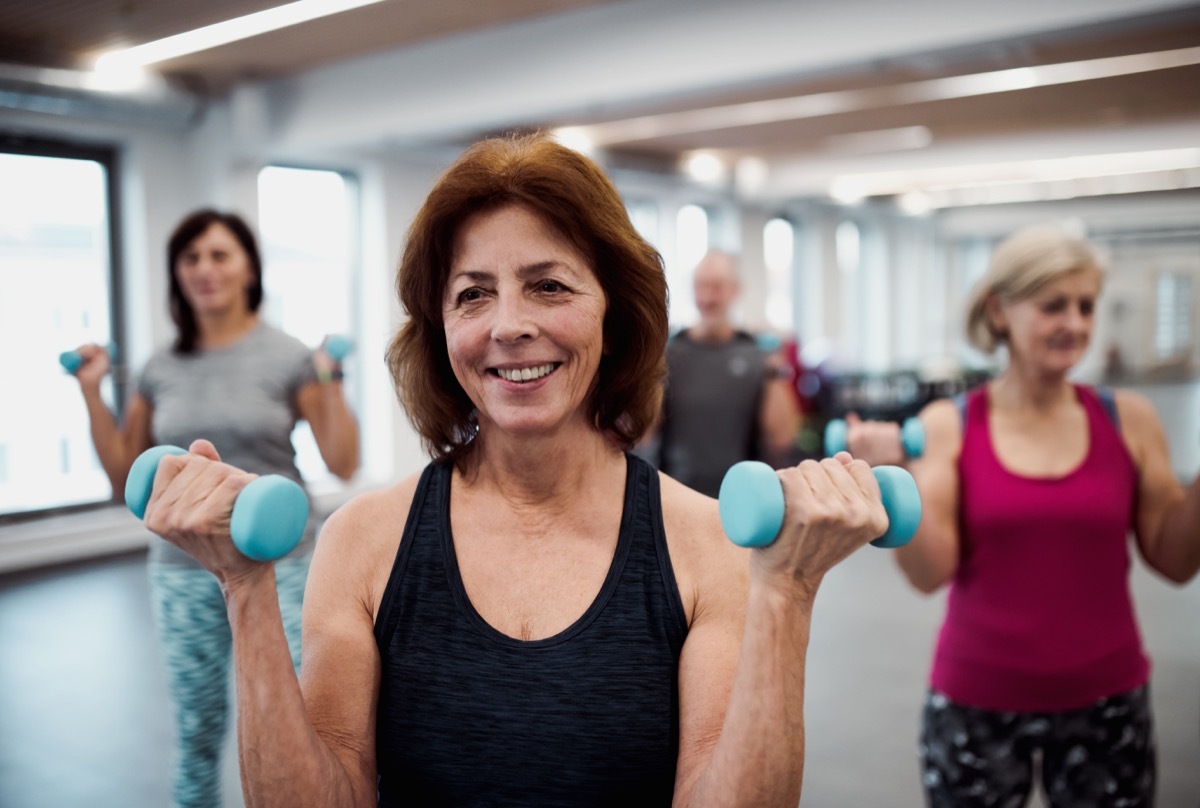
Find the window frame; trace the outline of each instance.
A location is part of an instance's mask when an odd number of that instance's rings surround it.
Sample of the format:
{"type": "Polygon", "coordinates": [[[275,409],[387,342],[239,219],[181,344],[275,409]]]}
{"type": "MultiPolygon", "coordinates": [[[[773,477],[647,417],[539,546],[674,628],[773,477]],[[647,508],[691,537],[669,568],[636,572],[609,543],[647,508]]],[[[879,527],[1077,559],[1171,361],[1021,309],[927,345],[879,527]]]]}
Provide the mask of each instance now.
{"type": "MultiPolygon", "coordinates": [[[[105,173],[105,196],[108,250],[109,317],[112,328],[111,340],[118,356],[126,356],[127,325],[125,317],[123,274],[124,251],[121,237],[122,229],[120,181],[121,161],[120,148],[111,144],[5,133],[0,139],[0,153],[26,156],[91,161],[101,164],[105,173]]],[[[114,499],[106,499],[12,512],[0,512],[0,526],[32,522],[64,515],[93,511],[110,507],[114,499]]],[[[114,417],[120,422],[128,402],[128,387],[130,380],[114,374],[111,378],[114,417]]]]}

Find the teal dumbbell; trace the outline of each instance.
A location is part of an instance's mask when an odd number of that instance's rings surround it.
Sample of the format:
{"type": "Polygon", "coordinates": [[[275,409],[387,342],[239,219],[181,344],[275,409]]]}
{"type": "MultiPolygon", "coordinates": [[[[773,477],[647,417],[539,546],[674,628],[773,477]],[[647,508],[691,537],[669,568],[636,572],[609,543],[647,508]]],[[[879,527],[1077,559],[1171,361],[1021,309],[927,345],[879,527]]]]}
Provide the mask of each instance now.
{"type": "MultiPolygon", "coordinates": [[[[74,375],[84,363],[83,357],[78,350],[70,350],[60,353],[59,358],[60,363],[68,373],[74,375]]],[[[110,361],[115,361],[116,355],[115,345],[110,345],[105,348],[109,354],[110,361]]]]}
{"type": "MultiPolygon", "coordinates": [[[[774,542],[783,523],[785,506],[782,484],[776,471],[767,464],[756,461],[742,461],[731,467],[723,479],[719,492],[719,511],[723,527],[727,535],[734,543],[744,547],[765,547],[774,542]]],[[[914,479],[906,470],[896,466],[878,466],[871,469],[880,487],[882,503],[889,519],[888,530],[870,544],[887,549],[902,546],[911,540],[920,522],[922,509],[919,493],[914,479]]]]}
{"type": "Polygon", "coordinates": [[[348,337],[341,335],[331,335],[326,340],[323,347],[326,352],[333,359],[337,362],[341,362],[353,349],[353,341],[348,337]]]}
{"type": "MultiPolygon", "coordinates": [[[[243,555],[258,561],[268,561],[284,556],[298,544],[304,533],[308,518],[309,504],[303,489],[295,481],[279,475],[266,475],[254,479],[238,494],[232,511],[230,531],[234,544],[243,555]]],[[[167,454],[182,455],[188,452],[176,446],[162,445],[146,450],[133,463],[127,478],[125,490],[125,503],[138,519],[143,519],[152,491],[159,460],[167,454]]]]}
{"type": "MultiPolygon", "coordinates": [[[[925,446],[925,432],[923,424],[918,417],[910,417],[901,424],[901,439],[903,450],[906,456],[913,459],[922,457],[925,446]]],[[[838,452],[847,450],[847,426],[844,419],[832,419],[827,424],[824,435],[824,443],[827,456],[833,456],[838,452]]]]}

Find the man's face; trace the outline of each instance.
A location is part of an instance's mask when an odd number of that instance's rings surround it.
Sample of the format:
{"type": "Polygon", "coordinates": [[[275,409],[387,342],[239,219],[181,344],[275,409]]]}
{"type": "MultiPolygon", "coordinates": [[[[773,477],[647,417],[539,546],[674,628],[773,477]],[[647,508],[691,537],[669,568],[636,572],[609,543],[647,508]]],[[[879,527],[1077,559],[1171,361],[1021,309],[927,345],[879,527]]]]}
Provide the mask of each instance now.
{"type": "Polygon", "coordinates": [[[700,315],[701,321],[706,324],[724,324],[729,318],[731,308],[739,290],[733,268],[726,259],[709,257],[698,265],[694,277],[694,291],[695,303],[700,315]]]}

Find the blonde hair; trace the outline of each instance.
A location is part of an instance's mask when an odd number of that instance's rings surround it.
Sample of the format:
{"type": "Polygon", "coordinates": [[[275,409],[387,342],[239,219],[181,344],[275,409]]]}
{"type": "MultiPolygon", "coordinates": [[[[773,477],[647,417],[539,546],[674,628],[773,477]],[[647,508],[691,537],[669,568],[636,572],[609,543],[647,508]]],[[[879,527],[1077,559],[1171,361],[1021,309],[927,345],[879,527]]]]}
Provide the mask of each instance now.
{"type": "Polygon", "coordinates": [[[987,312],[988,301],[994,297],[1010,303],[1030,298],[1047,284],[1073,272],[1088,270],[1096,272],[1103,282],[1105,270],[1097,253],[1088,243],[1056,226],[1038,225],[1017,231],[1000,244],[993,253],[988,269],[973,289],[968,304],[966,320],[966,337],[971,346],[991,354],[1008,336],[994,329],[987,312]]]}

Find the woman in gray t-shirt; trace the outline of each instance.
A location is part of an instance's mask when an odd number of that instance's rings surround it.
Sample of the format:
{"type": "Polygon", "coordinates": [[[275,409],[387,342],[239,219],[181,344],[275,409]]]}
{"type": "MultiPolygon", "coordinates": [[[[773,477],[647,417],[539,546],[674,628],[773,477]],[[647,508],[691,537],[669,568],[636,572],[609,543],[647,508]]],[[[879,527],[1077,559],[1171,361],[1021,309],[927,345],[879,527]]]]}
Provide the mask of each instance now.
{"type": "MultiPolygon", "coordinates": [[[[83,364],[76,372],[88,411],[94,445],[115,492],[123,491],[130,466],[140,453],[156,444],[187,446],[199,437],[211,441],[225,462],[259,475],[280,474],[301,483],[290,435],[298,419],[308,420],[325,464],[338,477],[349,480],[359,464],[357,421],[346,405],[337,363],[325,350],[312,351],[300,341],[263,322],[259,313],[263,295],[261,259],[253,233],[238,215],[207,209],[194,212],[179,224],[168,242],[169,304],[177,332],[174,344],[155,353],[145,366],[119,426],[100,395],[100,384],[111,362],[100,346],[80,346],[83,364]]],[[[220,805],[220,761],[228,720],[227,690],[231,643],[225,603],[218,581],[185,553],[156,537],[148,555],[154,613],[174,705],[178,739],[177,762],[172,779],[173,803],[179,805],[220,805]]],[[[274,564],[282,614],[295,666],[299,666],[301,601],[314,539],[312,524],[293,553],[274,564]]]]}

